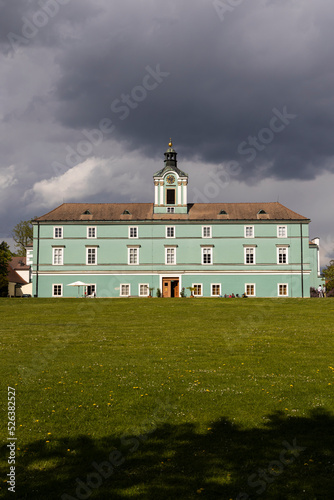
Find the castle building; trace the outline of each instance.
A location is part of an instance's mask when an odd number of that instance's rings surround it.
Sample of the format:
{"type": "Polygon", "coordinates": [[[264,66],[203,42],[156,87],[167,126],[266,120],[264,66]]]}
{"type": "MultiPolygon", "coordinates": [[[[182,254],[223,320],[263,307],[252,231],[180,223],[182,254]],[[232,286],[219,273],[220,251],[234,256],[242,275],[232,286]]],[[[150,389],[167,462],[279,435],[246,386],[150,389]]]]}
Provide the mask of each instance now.
{"type": "Polygon", "coordinates": [[[69,297],[79,295],[103,297],[120,297],[156,295],[160,290],[162,297],[178,297],[183,294],[198,297],[218,297],[231,294],[246,295],[250,297],[310,297],[310,287],[316,287],[320,284],[319,253],[319,239],[309,240],[309,219],[287,208],[278,202],[252,203],[188,203],[188,175],[177,166],[177,154],[170,143],[165,155],[164,167],[153,175],[154,185],[154,203],[65,203],[34,221],[33,270],[34,295],[40,297],[69,297]],[[68,286],[77,281],[82,282],[82,287],[68,286]]]}

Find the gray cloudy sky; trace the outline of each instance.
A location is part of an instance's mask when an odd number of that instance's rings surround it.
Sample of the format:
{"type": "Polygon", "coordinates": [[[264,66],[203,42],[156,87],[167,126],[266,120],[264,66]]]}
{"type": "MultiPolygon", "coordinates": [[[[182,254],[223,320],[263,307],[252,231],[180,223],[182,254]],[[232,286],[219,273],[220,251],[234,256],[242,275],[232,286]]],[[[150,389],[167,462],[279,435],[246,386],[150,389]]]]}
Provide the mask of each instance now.
{"type": "Polygon", "coordinates": [[[178,154],[179,166],[190,174],[189,201],[220,201],[224,202],[277,201],[312,219],[309,236],[322,238],[322,264],[334,257],[333,198],[334,164],[334,30],[334,0],[125,0],[119,3],[105,0],[0,0],[0,52],[1,62],[0,125],[0,240],[9,238],[13,226],[21,220],[45,213],[64,201],[83,202],[153,201],[152,174],[163,166],[163,157],[170,135],[178,154]]]}

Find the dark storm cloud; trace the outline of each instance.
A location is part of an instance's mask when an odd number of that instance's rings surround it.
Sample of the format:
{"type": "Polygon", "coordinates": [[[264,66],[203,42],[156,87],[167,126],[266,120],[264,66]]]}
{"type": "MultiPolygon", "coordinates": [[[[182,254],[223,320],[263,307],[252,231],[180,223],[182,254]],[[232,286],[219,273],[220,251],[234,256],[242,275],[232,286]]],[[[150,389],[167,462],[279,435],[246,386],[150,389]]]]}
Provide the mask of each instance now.
{"type": "Polygon", "coordinates": [[[92,19],[96,15],[102,11],[97,2],[93,3],[88,0],[0,0],[0,50],[7,55],[13,56],[17,50],[33,45],[54,46],[58,44],[69,42],[76,38],[76,27],[83,26],[87,19],[92,19]]]}
{"type": "MultiPolygon", "coordinates": [[[[119,145],[120,164],[129,175],[142,171],[151,183],[151,174],[160,167],[168,139],[172,136],[180,161],[186,164],[193,181],[201,182],[202,176],[191,171],[195,161],[203,165],[203,170],[218,169],[223,162],[237,161],[241,167],[239,177],[234,177],[242,195],[230,185],[231,201],[249,201],[251,187],[258,200],[259,179],[318,179],[325,170],[333,172],[334,140],[334,113],[333,28],[334,6],[332,0],[184,0],[123,0],[119,2],[103,0],[0,0],[0,51],[2,55],[2,82],[0,90],[0,174],[4,195],[0,194],[0,208],[9,212],[1,221],[10,229],[21,219],[42,213],[45,207],[36,203],[36,191],[45,204],[45,193],[54,186],[61,192],[59,177],[74,166],[65,162],[69,150],[76,151],[90,129],[97,129],[105,118],[111,120],[114,128],[103,136],[103,142],[80,159],[109,160],[119,145]],[[10,33],[25,39],[11,45],[10,33]],[[17,202],[7,211],[13,198],[17,202]],[[33,198],[36,205],[28,205],[33,198]]],[[[109,201],[111,172],[110,177],[96,186],[95,201],[109,201]]],[[[76,201],[89,198],[89,186],[82,185],[76,192],[76,201]]],[[[138,195],[132,184],[133,193],[112,193],[115,202],[138,195]]],[[[301,183],[297,182],[292,207],[298,211],[298,200],[305,195],[297,193],[301,183]]],[[[152,201],[150,184],[138,198],[152,201]]],[[[106,166],[102,174],[107,177],[109,170],[106,166]]]]}
{"type": "MultiPolygon", "coordinates": [[[[223,21],[211,2],[125,2],[109,9],[106,2],[103,15],[86,22],[77,43],[72,43],[56,57],[62,75],[55,84],[56,116],[58,121],[67,127],[79,129],[97,127],[102,118],[108,117],[116,125],[112,136],[128,142],[129,149],[140,147],[151,157],[161,153],[161,145],[171,133],[183,158],[196,156],[204,161],[216,163],[235,160],[242,164],[244,179],[254,176],[254,167],[262,167],[262,174],[284,178],[312,178],[326,168],[333,169],[331,159],[334,153],[333,130],[334,105],[332,91],[334,82],[332,48],[334,38],[332,27],[334,8],[330,2],[321,0],[315,6],[313,2],[241,2],[238,7],[226,9],[223,21]],[[148,66],[155,70],[157,66],[167,75],[156,89],[141,93],[135,89],[142,85],[148,66]],[[278,114],[295,117],[279,121],[271,122],[278,114]]],[[[233,5],[226,0],[217,5],[233,5]]]]}

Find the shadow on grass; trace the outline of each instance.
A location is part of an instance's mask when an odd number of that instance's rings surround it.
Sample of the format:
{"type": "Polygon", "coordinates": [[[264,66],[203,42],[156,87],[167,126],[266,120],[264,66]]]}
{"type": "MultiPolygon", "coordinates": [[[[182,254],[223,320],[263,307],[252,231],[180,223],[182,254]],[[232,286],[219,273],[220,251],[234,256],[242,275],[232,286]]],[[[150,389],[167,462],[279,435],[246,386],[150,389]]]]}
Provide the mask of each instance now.
{"type": "MultiPolygon", "coordinates": [[[[279,413],[267,417],[267,423],[261,428],[242,429],[223,418],[212,424],[205,433],[199,434],[193,424],[152,426],[142,429],[140,435],[133,437],[108,436],[97,441],[85,436],[61,439],[48,443],[40,441],[31,443],[24,454],[18,457],[17,468],[17,498],[24,499],[123,499],[127,498],[146,499],[190,499],[195,498],[244,500],[257,498],[291,500],[302,499],[323,500],[332,498],[334,474],[334,417],[330,413],[314,409],[309,418],[294,417],[288,418],[279,413]]],[[[1,453],[3,460],[7,455],[7,449],[2,447],[1,453]]],[[[6,485],[2,482],[2,495],[6,496],[6,485]]]]}

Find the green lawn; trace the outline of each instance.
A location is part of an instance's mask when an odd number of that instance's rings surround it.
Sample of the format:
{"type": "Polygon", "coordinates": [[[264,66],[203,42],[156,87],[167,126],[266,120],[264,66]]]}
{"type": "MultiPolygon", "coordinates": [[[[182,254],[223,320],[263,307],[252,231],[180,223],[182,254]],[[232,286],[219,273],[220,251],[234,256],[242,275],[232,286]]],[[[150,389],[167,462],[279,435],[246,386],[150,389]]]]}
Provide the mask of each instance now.
{"type": "Polygon", "coordinates": [[[151,299],[0,299],[1,455],[0,498],[15,498],[8,491],[6,477],[8,473],[7,386],[16,388],[16,498],[25,499],[196,499],[309,499],[326,500],[332,497],[334,468],[334,348],[334,299],[151,299]]]}

